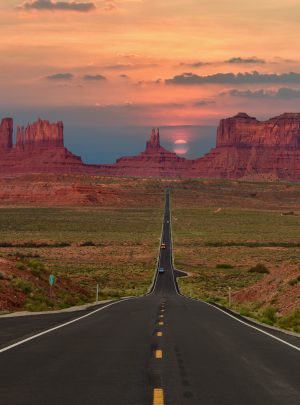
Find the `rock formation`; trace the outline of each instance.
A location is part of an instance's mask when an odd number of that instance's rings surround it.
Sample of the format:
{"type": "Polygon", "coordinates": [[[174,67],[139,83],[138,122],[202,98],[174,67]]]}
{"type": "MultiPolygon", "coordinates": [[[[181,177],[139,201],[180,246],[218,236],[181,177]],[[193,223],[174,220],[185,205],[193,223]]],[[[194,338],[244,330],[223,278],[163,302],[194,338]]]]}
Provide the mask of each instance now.
{"type": "Polygon", "coordinates": [[[15,146],[12,142],[13,126],[13,120],[9,118],[2,120],[0,131],[0,151],[1,155],[0,170],[0,174],[12,174],[42,172],[85,172],[85,167],[80,157],[76,156],[64,147],[63,130],[63,123],[61,122],[51,124],[47,121],[41,119],[25,128],[21,127],[17,127],[17,141],[15,146]]]}
{"type": "Polygon", "coordinates": [[[19,148],[26,148],[24,149],[35,147],[48,147],[53,145],[58,146],[63,146],[63,124],[61,121],[50,125],[49,121],[39,119],[38,121],[26,127],[26,128],[17,126],[17,136],[16,147],[19,148]]]}
{"type": "Polygon", "coordinates": [[[123,157],[117,160],[114,166],[114,175],[121,175],[153,177],[165,177],[190,176],[192,175],[191,170],[192,162],[184,158],[177,156],[176,153],[168,151],[160,145],[159,129],[152,129],[150,140],[146,144],[146,149],[137,156],[127,157],[123,157]]]}
{"type": "Polygon", "coordinates": [[[0,174],[11,175],[22,173],[36,173],[40,172],[65,173],[71,172],[113,176],[162,177],[201,177],[259,179],[263,180],[278,179],[300,181],[300,113],[286,113],[262,122],[244,113],[240,113],[235,116],[221,121],[217,131],[216,147],[203,157],[191,161],[161,147],[159,129],[153,129],[145,150],[136,156],[121,157],[114,164],[106,165],[88,165],[83,163],[81,158],[71,153],[64,145],[62,122],[51,124],[47,121],[40,120],[24,128],[18,126],[16,146],[12,144],[13,122],[10,118],[3,119],[0,126],[0,174]]]}
{"type": "Polygon", "coordinates": [[[146,144],[146,150],[148,153],[155,152],[160,149],[161,149],[160,140],[159,129],[152,129],[152,131],[150,139],[146,144]]]}
{"type": "Polygon", "coordinates": [[[244,113],[239,113],[234,117],[221,120],[220,124],[217,131],[217,147],[229,146],[244,147],[266,146],[279,147],[284,147],[290,149],[300,149],[300,113],[293,114],[289,113],[283,114],[264,122],[260,122],[255,118],[251,117],[244,113]]]}
{"type": "Polygon", "coordinates": [[[279,179],[292,180],[300,180],[300,114],[286,113],[274,118],[261,122],[255,118],[251,117],[244,113],[240,113],[233,117],[221,120],[217,133],[216,148],[203,157],[197,160],[197,171],[199,176],[211,177],[242,178],[269,180],[279,179]]]}
{"type": "Polygon", "coordinates": [[[12,149],[13,141],[12,142],[13,132],[13,120],[10,118],[5,118],[1,120],[0,131],[0,154],[8,152],[12,149]]]}

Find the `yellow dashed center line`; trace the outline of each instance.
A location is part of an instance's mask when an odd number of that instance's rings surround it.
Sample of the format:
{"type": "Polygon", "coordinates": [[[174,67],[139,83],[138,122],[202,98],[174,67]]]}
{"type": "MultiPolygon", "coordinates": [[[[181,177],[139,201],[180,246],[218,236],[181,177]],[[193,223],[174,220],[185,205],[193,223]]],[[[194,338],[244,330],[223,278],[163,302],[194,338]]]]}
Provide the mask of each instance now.
{"type": "Polygon", "coordinates": [[[157,359],[161,359],[163,357],[163,353],[162,350],[155,350],[155,358],[157,359]]]}
{"type": "Polygon", "coordinates": [[[155,388],[153,394],[153,405],[164,405],[164,393],[163,389],[157,388],[155,388]]]}
{"type": "Polygon", "coordinates": [[[160,331],[158,331],[157,334],[158,337],[160,337],[164,334],[160,331]]]}

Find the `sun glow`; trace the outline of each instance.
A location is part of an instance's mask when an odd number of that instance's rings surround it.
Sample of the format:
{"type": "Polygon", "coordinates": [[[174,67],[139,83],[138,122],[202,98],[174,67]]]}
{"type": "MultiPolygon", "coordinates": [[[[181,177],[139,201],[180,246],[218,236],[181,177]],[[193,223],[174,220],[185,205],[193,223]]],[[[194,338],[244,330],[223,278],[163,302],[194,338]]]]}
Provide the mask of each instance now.
{"type": "Polygon", "coordinates": [[[188,152],[188,148],[182,147],[180,148],[175,148],[173,149],[176,154],[182,155],[187,153],[188,152]]]}

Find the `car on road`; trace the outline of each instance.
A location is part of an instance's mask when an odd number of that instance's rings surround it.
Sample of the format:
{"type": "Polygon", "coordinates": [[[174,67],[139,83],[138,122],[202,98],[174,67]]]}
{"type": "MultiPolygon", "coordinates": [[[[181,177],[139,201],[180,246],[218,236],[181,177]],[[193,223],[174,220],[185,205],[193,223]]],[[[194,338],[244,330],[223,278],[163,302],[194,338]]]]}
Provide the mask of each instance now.
{"type": "Polygon", "coordinates": [[[164,243],[161,244],[161,249],[166,249],[166,244],[164,243]]]}
{"type": "Polygon", "coordinates": [[[159,270],[159,274],[163,274],[165,271],[166,270],[162,267],[160,267],[159,270]]]}

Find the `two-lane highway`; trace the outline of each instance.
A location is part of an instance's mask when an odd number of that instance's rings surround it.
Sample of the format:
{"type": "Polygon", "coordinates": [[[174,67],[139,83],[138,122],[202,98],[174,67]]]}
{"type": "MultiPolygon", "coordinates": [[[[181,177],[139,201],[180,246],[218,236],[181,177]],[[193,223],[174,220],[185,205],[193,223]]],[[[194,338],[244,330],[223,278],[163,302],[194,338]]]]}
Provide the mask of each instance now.
{"type": "Polygon", "coordinates": [[[225,405],[295,405],[300,403],[300,353],[295,343],[290,345],[238,320],[207,304],[183,297],[177,292],[172,262],[172,244],[169,194],[167,194],[162,235],[162,241],[167,247],[160,252],[159,267],[165,268],[165,273],[157,274],[151,293],[147,296],[114,303],[96,310],[73,322],[15,346],[0,350],[0,405],[29,404],[83,404],[118,405],[182,405],[186,404],[225,405]]]}

